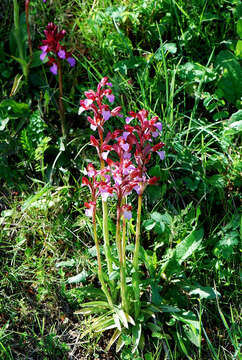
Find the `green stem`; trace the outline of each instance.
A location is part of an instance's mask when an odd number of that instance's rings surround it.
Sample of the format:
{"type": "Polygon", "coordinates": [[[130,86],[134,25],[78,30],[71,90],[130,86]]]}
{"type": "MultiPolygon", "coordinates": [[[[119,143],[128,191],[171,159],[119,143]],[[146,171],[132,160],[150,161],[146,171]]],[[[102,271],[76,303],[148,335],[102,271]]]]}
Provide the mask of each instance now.
{"type": "MultiPolygon", "coordinates": [[[[109,238],[108,225],[108,211],[107,202],[103,200],[102,200],[103,220],[103,227],[104,247],[104,251],[107,263],[108,274],[110,278],[110,276],[113,270],[112,263],[111,253],[110,248],[109,238]]],[[[103,159],[101,159],[101,168],[102,170],[105,166],[105,164],[103,159]]],[[[102,146],[102,141],[103,141],[102,137],[100,137],[100,143],[102,146]]],[[[111,280],[111,285],[114,286],[113,280],[112,282],[111,280]]]]}
{"type": "Polygon", "coordinates": [[[125,289],[126,309],[125,309],[128,314],[129,312],[129,301],[127,288],[126,281],[126,221],[124,217],[123,218],[122,235],[122,246],[121,244],[122,250],[123,267],[124,277],[125,275],[124,283],[125,289]]]}
{"type": "Polygon", "coordinates": [[[58,71],[59,89],[59,111],[61,123],[61,127],[62,135],[65,139],[66,136],[66,132],[65,119],[65,112],[63,102],[63,86],[62,75],[62,71],[61,62],[59,58],[58,57],[57,63],[58,71]]]}
{"type": "Polygon", "coordinates": [[[140,310],[140,298],[139,281],[139,277],[138,273],[139,267],[138,261],[139,259],[140,239],[141,216],[142,199],[142,194],[138,196],[138,207],[137,212],[136,233],[135,248],[134,252],[133,265],[134,269],[133,282],[135,298],[135,317],[137,318],[139,314],[140,310]]]}
{"type": "Polygon", "coordinates": [[[103,291],[106,296],[108,302],[110,306],[114,306],[113,305],[112,299],[104,280],[103,275],[101,261],[100,248],[98,239],[97,235],[96,224],[96,211],[93,211],[93,227],[94,239],[97,253],[98,271],[98,277],[103,291]]]}
{"type": "Polygon", "coordinates": [[[122,243],[121,239],[120,228],[121,212],[120,201],[118,201],[117,208],[117,214],[116,233],[116,243],[119,257],[120,269],[120,279],[121,297],[121,301],[122,307],[125,312],[128,312],[127,293],[126,288],[126,277],[124,265],[124,260],[123,262],[124,257],[122,243]]]}

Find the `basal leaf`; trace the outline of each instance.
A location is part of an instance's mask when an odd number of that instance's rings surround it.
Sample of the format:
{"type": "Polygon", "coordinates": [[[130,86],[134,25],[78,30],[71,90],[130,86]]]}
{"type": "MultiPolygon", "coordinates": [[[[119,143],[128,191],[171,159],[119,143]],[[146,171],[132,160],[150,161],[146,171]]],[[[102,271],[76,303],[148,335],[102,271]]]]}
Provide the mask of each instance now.
{"type": "Polygon", "coordinates": [[[180,264],[196,251],[199,247],[202,241],[204,231],[202,227],[201,229],[192,231],[192,233],[185,239],[179,244],[176,246],[175,250],[174,257],[177,261],[180,264]]]}

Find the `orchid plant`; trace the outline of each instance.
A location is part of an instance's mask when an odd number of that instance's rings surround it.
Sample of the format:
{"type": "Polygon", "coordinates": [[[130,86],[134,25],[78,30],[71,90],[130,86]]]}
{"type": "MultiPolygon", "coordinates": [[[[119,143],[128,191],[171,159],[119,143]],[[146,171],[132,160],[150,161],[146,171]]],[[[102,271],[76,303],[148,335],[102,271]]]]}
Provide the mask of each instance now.
{"type": "Polygon", "coordinates": [[[62,69],[61,60],[66,59],[70,66],[74,68],[76,61],[70,52],[67,51],[65,46],[61,45],[60,43],[63,39],[66,34],[66,30],[58,30],[58,28],[55,24],[51,22],[47,26],[44,32],[46,39],[42,40],[42,44],[40,48],[42,52],[39,58],[43,61],[48,57],[48,65],[50,66],[50,70],[54,76],[58,74],[59,88],[59,111],[61,123],[62,134],[65,139],[66,133],[65,114],[63,102],[62,97],[63,99],[63,88],[62,69]]]}
{"type": "MultiPolygon", "coordinates": [[[[138,112],[130,111],[123,129],[119,129],[104,135],[104,124],[112,117],[123,117],[120,106],[111,109],[107,102],[112,104],[115,98],[112,92],[112,85],[105,76],[98,85],[96,91],[90,90],[85,93],[86,98],[80,101],[79,115],[88,110],[91,116],[87,117],[91,128],[98,136],[91,135],[90,144],[96,149],[100,163],[100,169],[96,169],[92,163],[87,164],[82,181],[82,186],[87,186],[91,194],[90,201],[84,203],[86,216],[92,218],[94,240],[96,247],[98,267],[98,276],[103,291],[107,299],[107,309],[113,311],[112,317],[106,320],[107,326],[102,326],[102,331],[112,328],[117,328],[110,342],[109,346],[116,341],[121,333],[120,321],[127,329],[129,323],[137,325],[141,309],[139,271],[140,235],[141,220],[142,198],[146,187],[156,183],[159,179],[155,177],[149,178],[147,174],[147,166],[151,159],[152,154],[157,154],[162,161],[165,155],[163,149],[164,143],[156,141],[162,130],[162,125],[157,116],[149,117],[148,111],[143,109],[138,112]],[[132,288],[127,283],[127,267],[126,262],[127,223],[132,217],[132,206],[129,202],[129,198],[132,191],[138,195],[138,204],[136,224],[136,234],[134,251],[131,265],[133,269],[132,274],[132,288]],[[111,254],[108,224],[108,210],[107,203],[109,198],[116,199],[116,231],[115,235],[120,277],[117,284],[111,279],[114,267],[114,259],[111,254]],[[97,204],[99,196],[102,200],[104,252],[107,265],[109,281],[103,271],[100,249],[100,241],[97,236],[96,221],[97,204]],[[120,295],[116,292],[120,288],[120,295]]],[[[97,302],[83,304],[83,313],[90,313],[97,302]]],[[[98,322],[96,320],[93,329],[95,329],[98,322]]]]}

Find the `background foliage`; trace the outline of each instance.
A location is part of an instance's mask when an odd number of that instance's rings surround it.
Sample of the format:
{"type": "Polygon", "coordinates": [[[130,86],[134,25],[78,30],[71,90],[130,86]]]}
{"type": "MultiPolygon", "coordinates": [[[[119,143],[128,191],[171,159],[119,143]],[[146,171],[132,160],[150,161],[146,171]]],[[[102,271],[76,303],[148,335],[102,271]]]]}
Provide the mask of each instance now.
{"type": "MultiPolygon", "coordinates": [[[[147,190],[143,207],[142,232],[143,290],[149,289],[148,293],[154,305],[162,300],[171,306],[187,309],[181,316],[165,311],[150,324],[146,331],[148,343],[138,356],[129,353],[129,337],[125,339],[127,346],[116,358],[159,359],[239,359],[239,343],[241,336],[239,325],[239,249],[242,230],[239,210],[241,199],[241,138],[242,112],[241,108],[242,6],[239,0],[194,1],[172,0],[113,1],[51,0],[30,2],[30,20],[34,57],[27,76],[23,76],[24,66],[19,53],[21,47],[24,61],[28,63],[29,55],[23,2],[19,1],[20,13],[21,45],[16,37],[12,2],[5,0],[0,5],[1,34],[0,57],[0,221],[1,225],[0,234],[0,357],[4,359],[48,359],[97,358],[101,355],[115,358],[113,352],[104,355],[105,339],[92,335],[85,341],[79,341],[79,334],[86,326],[86,319],[74,313],[83,301],[100,296],[97,284],[95,255],[90,224],[84,215],[83,204],[87,195],[80,187],[81,172],[86,164],[93,160],[93,153],[88,144],[91,132],[84,114],[77,116],[79,100],[87,89],[96,87],[97,82],[104,76],[110,77],[118,106],[121,102],[125,115],[130,110],[146,109],[162,120],[166,159],[161,165],[157,158],[149,169],[149,175],[161,177],[160,184],[147,190]],[[74,69],[64,68],[64,99],[69,138],[63,142],[59,125],[57,80],[39,60],[39,47],[45,26],[51,20],[67,31],[66,44],[76,57],[77,65],[74,69]]],[[[111,131],[122,125],[122,119],[108,122],[111,131]]],[[[115,209],[111,209],[110,230],[114,225],[115,209]]]]}

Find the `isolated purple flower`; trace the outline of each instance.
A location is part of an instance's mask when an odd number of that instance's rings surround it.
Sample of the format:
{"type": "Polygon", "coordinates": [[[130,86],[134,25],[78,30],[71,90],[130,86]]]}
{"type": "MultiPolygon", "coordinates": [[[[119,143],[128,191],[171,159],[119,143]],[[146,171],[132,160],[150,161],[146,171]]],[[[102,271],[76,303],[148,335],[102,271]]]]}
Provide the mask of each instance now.
{"type": "Polygon", "coordinates": [[[107,82],[109,83],[106,83],[106,85],[112,87],[113,86],[111,82],[107,82]]]}
{"type": "Polygon", "coordinates": [[[71,67],[74,67],[76,63],[76,60],[72,57],[68,57],[67,60],[71,67]]]}
{"type": "Polygon", "coordinates": [[[47,54],[48,53],[43,51],[40,56],[41,61],[44,61],[45,58],[47,54]]]}
{"type": "Polygon", "coordinates": [[[59,58],[64,59],[65,59],[66,55],[65,51],[61,49],[61,50],[58,51],[58,54],[59,58]]]}
{"type": "Polygon", "coordinates": [[[88,217],[92,217],[93,213],[93,208],[89,208],[85,210],[85,215],[88,217]]]}
{"type": "Polygon", "coordinates": [[[124,218],[128,220],[130,220],[132,217],[132,212],[127,210],[124,210],[123,213],[124,218]]]}
{"type": "Polygon", "coordinates": [[[55,75],[57,75],[58,69],[57,65],[54,63],[53,64],[50,68],[50,71],[55,75]]]}
{"type": "Polygon", "coordinates": [[[108,95],[106,95],[106,96],[110,103],[113,103],[115,99],[115,96],[112,94],[108,95]]]}
{"type": "Polygon", "coordinates": [[[163,123],[159,122],[153,125],[160,131],[162,131],[162,124],[163,123]]]}
{"type": "Polygon", "coordinates": [[[157,153],[162,161],[163,159],[164,161],[165,155],[165,151],[157,151],[157,153]]]}

